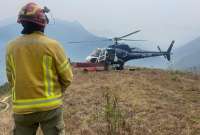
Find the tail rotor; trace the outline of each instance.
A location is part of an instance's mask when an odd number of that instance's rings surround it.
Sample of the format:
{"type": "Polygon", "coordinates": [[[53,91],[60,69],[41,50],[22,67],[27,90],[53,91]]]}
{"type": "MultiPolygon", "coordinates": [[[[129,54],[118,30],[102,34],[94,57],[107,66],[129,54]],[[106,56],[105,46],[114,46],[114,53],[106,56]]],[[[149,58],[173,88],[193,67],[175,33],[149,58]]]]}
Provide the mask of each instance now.
{"type": "Polygon", "coordinates": [[[168,61],[172,60],[171,59],[171,51],[175,42],[174,40],[173,40],[170,45],[167,51],[167,52],[166,56],[168,61]]]}
{"type": "Polygon", "coordinates": [[[174,40],[173,40],[170,45],[167,51],[165,52],[163,52],[159,46],[157,46],[158,49],[160,53],[164,53],[163,55],[165,59],[166,58],[169,62],[171,59],[171,53],[172,55],[171,51],[175,42],[174,40]]]}

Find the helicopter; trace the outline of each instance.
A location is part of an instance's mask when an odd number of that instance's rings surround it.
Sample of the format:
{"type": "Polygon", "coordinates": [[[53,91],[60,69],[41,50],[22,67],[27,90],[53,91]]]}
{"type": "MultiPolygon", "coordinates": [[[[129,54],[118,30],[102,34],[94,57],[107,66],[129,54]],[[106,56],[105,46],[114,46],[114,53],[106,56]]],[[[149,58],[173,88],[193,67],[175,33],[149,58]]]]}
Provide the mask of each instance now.
{"type": "MultiPolygon", "coordinates": [[[[139,40],[127,39],[126,37],[130,36],[139,32],[140,32],[140,30],[136,30],[138,31],[135,31],[120,37],[116,37],[108,39],[102,40],[100,41],[111,41],[114,43],[105,48],[98,48],[92,52],[89,56],[86,57],[86,61],[92,63],[100,63],[104,64],[105,68],[107,69],[111,67],[118,70],[123,70],[124,68],[124,64],[128,61],[136,59],[148,58],[149,57],[164,56],[169,62],[171,59],[171,51],[173,46],[175,42],[174,39],[171,43],[167,51],[162,51],[159,46],[157,46],[158,50],[159,51],[149,51],[143,50],[139,48],[135,47],[130,47],[128,44],[124,43],[119,43],[119,41],[135,41],[133,42],[140,41],[147,41],[145,40],[139,40]]],[[[92,42],[95,42],[93,41],[81,41],[79,42],[70,42],[73,43],[92,42]]]]}

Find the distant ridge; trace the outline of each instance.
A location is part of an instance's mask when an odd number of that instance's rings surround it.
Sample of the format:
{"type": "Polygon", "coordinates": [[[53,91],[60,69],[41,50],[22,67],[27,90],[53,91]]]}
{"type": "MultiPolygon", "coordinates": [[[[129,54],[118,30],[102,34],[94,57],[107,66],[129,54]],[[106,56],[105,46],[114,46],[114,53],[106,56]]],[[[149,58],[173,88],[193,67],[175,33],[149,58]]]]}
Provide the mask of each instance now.
{"type": "MultiPolygon", "coordinates": [[[[56,18],[55,24],[50,23],[47,27],[45,33],[50,37],[57,40],[62,43],[63,47],[66,51],[71,60],[76,61],[85,61],[86,56],[92,52],[95,49],[99,47],[104,47],[112,43],[110,42],[98,42],[79,44],[68,44],[69,41],[78,41],[87,40],[91,41],[104,39],[106,38],[96,36],[93,34],[87,31],[78,21],[70,22],[57,19],[56,18]]],[[[17,24],[14,19],[7,19],[9,20],[0,21],[0,52],[1,50],[0,57],[0,84],[1,84],[6,81],[5,80],[5,46],[9,40],[10,40],[20,35],[20,33],[22,29],[21,25],[17,24]]]]}
{"type": "Polygon", "coordinates": [[[1,27],[11,24],[16,23],[17,18],[15,17],[11,17],[4,19],[0,19],[0,27],[1,27]]]}
{"type": "Polygon", "coordinates": [[[200,59],[199,61],[200,55],[200,37],[197,38],[193,40],[181,47],[175,50],[174,55],[174,60],[175,58],[173,68],[184,70],[189,70],[195,68],[199,68],[200,70],[200,59]]]}
{"type": "MultiPolygon", "coordinates": [[[[81,41],[86,40],[91,41],[104,39],[106,38],[98,37],[96,36],[86,30],[78,21],[70,22],[57,19],[56,18],[55,24],[49,24],[46,29],[45,32],[48,36],[61,42],[63,46],[66,50],[69,56],[70,57],[75,60],[79,60],[83,61],[88,54],[96,48],[100,47],[104,47],[109,44],[111,44],[111,42],[104,42],[102,45],[102,42],[98,42],[79,44],[68,44],[69,41],[81,41]],[[81,54],[80,52],[81,49],[81,54]]],[[[15,23],[10,23],[7,25],[3,25],[5,26],[0,27],[0,41],[4,44],[6,44],[9,40],[14,38],[18,36],[20,33],[22,28],[19,24],[15,23]]]]}

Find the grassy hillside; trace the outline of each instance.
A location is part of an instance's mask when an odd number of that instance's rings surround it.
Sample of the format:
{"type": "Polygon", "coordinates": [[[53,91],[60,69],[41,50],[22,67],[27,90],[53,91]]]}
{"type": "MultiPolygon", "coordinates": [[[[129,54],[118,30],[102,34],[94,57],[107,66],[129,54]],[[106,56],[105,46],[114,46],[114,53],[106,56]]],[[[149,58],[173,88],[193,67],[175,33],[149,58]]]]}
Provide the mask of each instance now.
{"type": "MultiPolygon", "coordinates": [[[[75,76],[73,84],[69,87],[64,96],[64,101],[66,130],[72,135],[199,135],[200,133],[200,76],[194,74],[148,69],[137,69],[132,71],[118,71],[89,73],[78,71],[74,71],[75,76]]],[[[12,126],[10,116],[11,118],[11,111],[0,114],[2,117],[0,124],[0,135],[8,135],[10,127],[12,126]]]]}

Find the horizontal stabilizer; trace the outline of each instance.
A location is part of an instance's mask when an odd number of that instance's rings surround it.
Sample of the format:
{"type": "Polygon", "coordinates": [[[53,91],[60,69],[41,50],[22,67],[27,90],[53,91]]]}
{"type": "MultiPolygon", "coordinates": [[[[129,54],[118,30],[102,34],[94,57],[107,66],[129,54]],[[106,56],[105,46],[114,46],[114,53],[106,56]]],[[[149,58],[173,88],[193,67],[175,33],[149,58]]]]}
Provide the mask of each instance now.
{"type": "MultiPolygon", "coordinates": [[[[158,49],[161,54],[162,52],[162,51],[160,47],[161,46],[157,46],[158,49]]],[[[165,54],[164,57],[165,58],[167,59],[167,56],[165,54]]]]}

